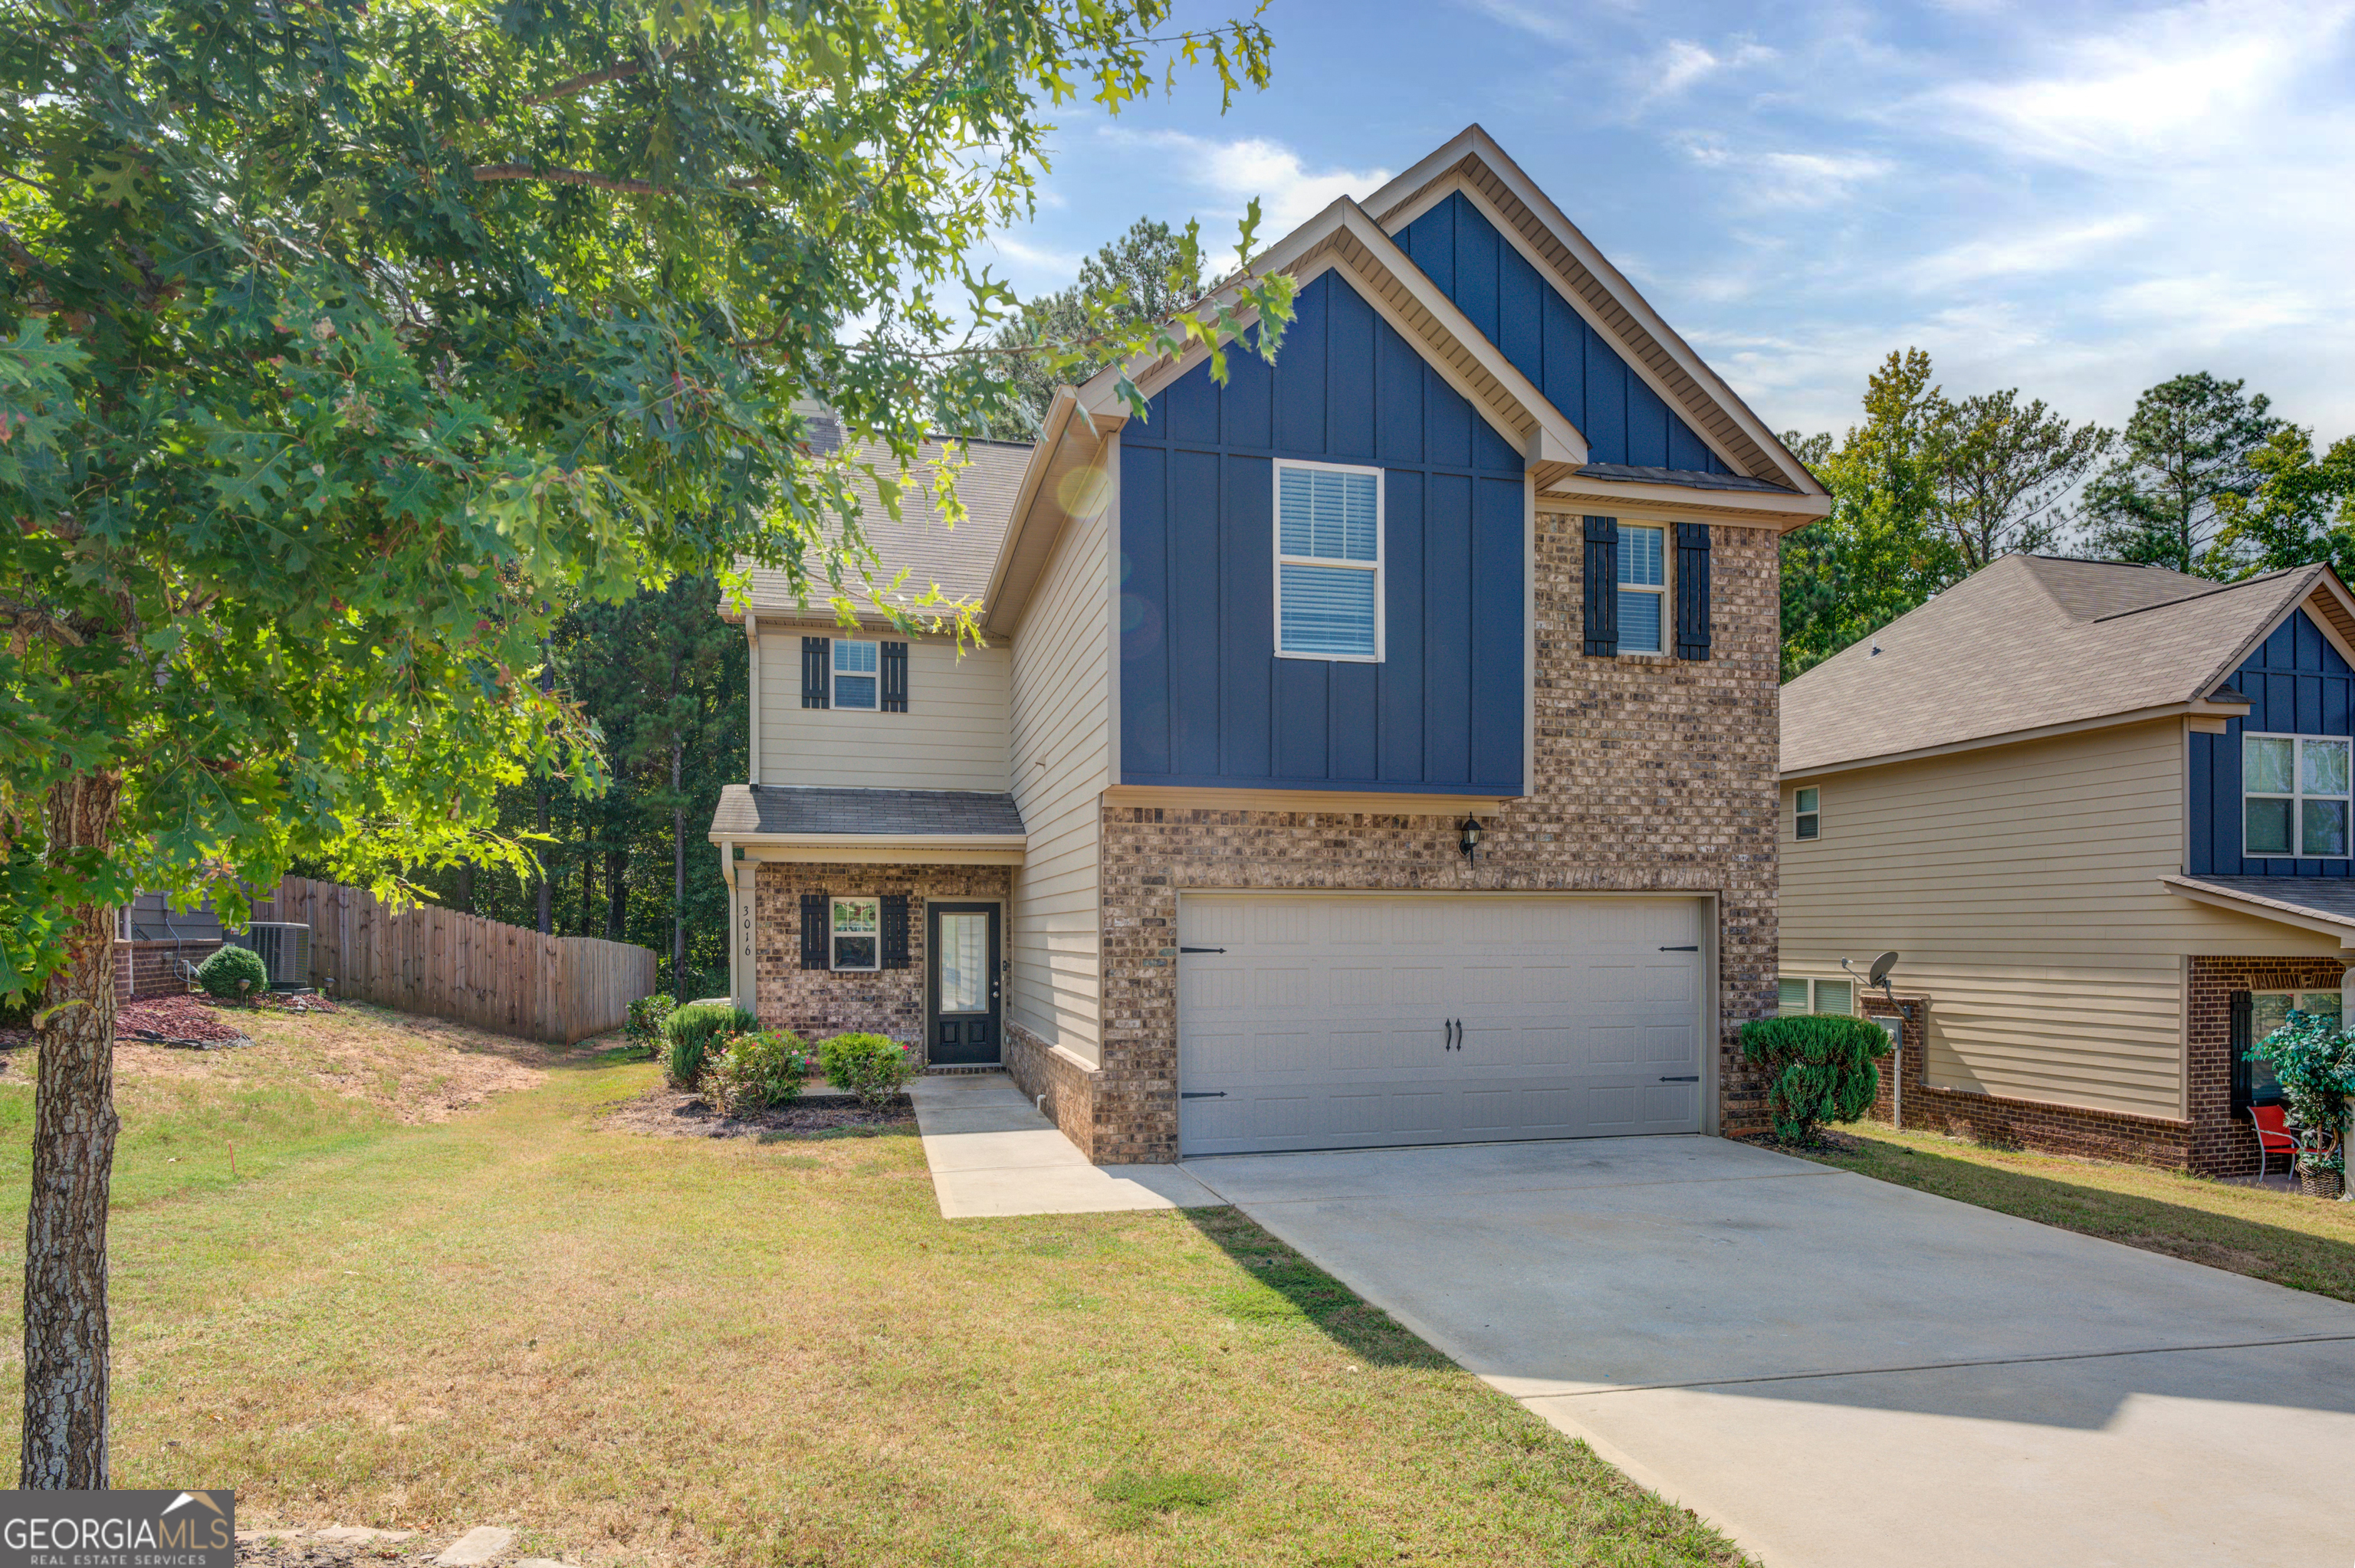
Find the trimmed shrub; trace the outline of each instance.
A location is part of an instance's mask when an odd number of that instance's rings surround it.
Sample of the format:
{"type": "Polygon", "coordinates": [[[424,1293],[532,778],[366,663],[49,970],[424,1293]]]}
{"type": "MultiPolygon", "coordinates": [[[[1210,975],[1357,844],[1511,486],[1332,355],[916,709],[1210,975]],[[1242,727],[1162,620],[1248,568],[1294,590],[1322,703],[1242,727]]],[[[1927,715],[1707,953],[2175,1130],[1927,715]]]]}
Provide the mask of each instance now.
{"type": "Polygon", "coordinates": [[[717,1107],[730,1117],[752,1116],[798,1098],[807,1076],[806,1044],[788,1030],[764,1030],[729,1037],[707,1065],[705,1090],[717,1107]]]}
{"type": "Polygon", "coordinates": [[[258,996],[269,991],[269,978],[265,962],[253,951],[232,944],[221,947],[205,959],[195,971],[198,984],[207,993],[219,1000],[240,1000],[258,996]]]}
{"type": "Polygon", "coordinates": [[[837,1087],[853,1094],[868,1108],[880,1108],[903,1091],[917,1069],[907,1050],[897,1042],[877,1033],[847,1033],[823,1042],[818,1048],[820,1064],[826,1078],[837,1087]]]}
{"type": "Polygon", "coordinates": [[[1768,1074],[1768,1108],[1777,1137],[1788,1142],[1812,1143],[1822,1123],[1856,1121],[1872,1107],[1880,1083],[1877,1060],[1889,1054],[1892,1044],[1880,1025],[1864,1018],[1825,1014],[1767,1017],[1746,1022],[1740,1033],[1744,1060],[1768,1074]]]}
{"type": "Polygon", "coordinates": [[[628,1007],[625,1034],[629,1043],[652,1056],[659,1053],[666,1022],[678,1006],[674,997],[665,992],[656,992],[632,1001],[628,1007]]]}
{"type": "Polygon", "coordinates": [[[722,1037],[757,1031],[758,1022],[753,1014],[725,1001],[699,1001],[672,1010],[663,1023],[666,1075],[673,1086],[685,1091],[696,1088],[704,1075],[707,1061],[722,1037]]]}
{"type": "Polygon", "coordinates": [[[2345,1154],[2341,1139],[2348,1094],[2355,1091],[2355,1036],[2343,1033],[2340,1019],[2292,1010],[2282,1026],[2251,1046],[2247,1059],[2270,1065],[2280,1086],[2286,1119],[2300,1129],[2296,1163],[2299,1171],[2313,1174],[2345,1170],[2345,1154]]]}

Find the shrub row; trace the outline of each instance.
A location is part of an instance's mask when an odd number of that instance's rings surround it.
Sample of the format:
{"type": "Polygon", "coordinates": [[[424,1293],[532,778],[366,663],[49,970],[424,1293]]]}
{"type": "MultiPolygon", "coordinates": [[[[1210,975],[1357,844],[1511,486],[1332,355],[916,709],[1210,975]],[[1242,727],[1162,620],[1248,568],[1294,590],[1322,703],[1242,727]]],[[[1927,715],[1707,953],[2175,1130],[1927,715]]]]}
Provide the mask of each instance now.
{"type": "MultiPolygon", "coordinates": [[[[698,1002],[671,1011],[660,1022],[667,1079],[676,1089],[705,1091],[722,1112],[733,1116],[757,1113],[797,1099],[811,1071],[810,1046],[790,1030],[762,1030],[754,1014],[726,1002],[698,1002]]],[[[917,1070],[909,1050],[885,1035],[848,1032],[818,1044],[815,1066],[833,1085],[858,1097],[869,1108],[879,1108],[901,1092],[917,1070]]]]}

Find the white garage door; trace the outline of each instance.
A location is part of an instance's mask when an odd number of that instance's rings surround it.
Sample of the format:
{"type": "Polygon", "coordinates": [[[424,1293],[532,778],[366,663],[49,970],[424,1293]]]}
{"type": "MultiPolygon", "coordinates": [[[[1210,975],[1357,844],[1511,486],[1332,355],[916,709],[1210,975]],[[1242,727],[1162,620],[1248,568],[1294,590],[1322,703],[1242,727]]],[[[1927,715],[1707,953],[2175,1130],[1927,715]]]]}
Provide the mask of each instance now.
{"type": "Polygon", "coordinates": [[[1179,958],[1180,1151],[1194,1154],[1700,1131],[1701,1128],[1703,906],[1697,900],[1471,896],[1186,895],[1180,898],[1180,948],[1179,958]]]}

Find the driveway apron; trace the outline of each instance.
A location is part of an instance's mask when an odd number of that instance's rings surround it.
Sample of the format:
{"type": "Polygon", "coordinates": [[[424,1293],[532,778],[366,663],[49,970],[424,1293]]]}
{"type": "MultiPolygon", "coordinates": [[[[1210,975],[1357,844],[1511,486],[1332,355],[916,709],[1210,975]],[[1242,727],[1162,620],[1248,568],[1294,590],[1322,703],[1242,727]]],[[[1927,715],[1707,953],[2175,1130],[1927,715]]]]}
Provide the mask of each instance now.
{"type": "Polygon", "coordinates": [[[1769,1565],[2190,1567],[2276,1554],[2336,1564],[2355,1562],[2355,1520],[2338,1493],[2355,1446],[2355,1306],[2034,1224],[1721,1139],[1681,1137],[1199,1159],[1183,1169],[1478,1375],[1651,1487],[1712,1520],[1769,1565]]]}

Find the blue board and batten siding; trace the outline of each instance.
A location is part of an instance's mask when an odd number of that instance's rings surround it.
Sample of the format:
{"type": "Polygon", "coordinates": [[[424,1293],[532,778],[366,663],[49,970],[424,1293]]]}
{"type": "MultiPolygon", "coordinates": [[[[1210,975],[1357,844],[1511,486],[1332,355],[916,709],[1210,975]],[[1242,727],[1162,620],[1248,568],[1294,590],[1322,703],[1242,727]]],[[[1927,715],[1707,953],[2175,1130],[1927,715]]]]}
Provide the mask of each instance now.
{"type": "Polygon", "coordinates": [[[1303,289],[1273,368],[1250,351],[1230,352],[1224,388],[1199,366],[1153,398],[1148,418],[1123,429],[1120,451],[1121,769],[1124,783],[1511,795],[1522,794],[1527,507],[1523,459],[1339,274],[1327,271],[1303,289]],[[1384,656],[1378,663],[1276,657],[1274,652],[1273,461],[1281,458],[1377,466],[1384,470],[1384,656]]]}
{"type": "Polygon", "coordinates": [[[1705,443],[1462,193],[1443,199],[1395,236],[1399,245],[1466,316],[1587,440],[1590,461],[1721,473],[1731,471],[1705,443]]]}
{"type": "Polygon", "coordinates": [[[2240,668],[2230,683],[2252,701],[2248,717],[2228,721],[2226,735],[2191,735],[2189,808],[2190,815],[2190,874],[2348,876],[2351,866],[2348,859],[2246,858],[2243,857],[2242,739],[2243,732],[2345,736],[2355,733],[2355,673],[2301,609],[2286,620],[2240,668]]]}

